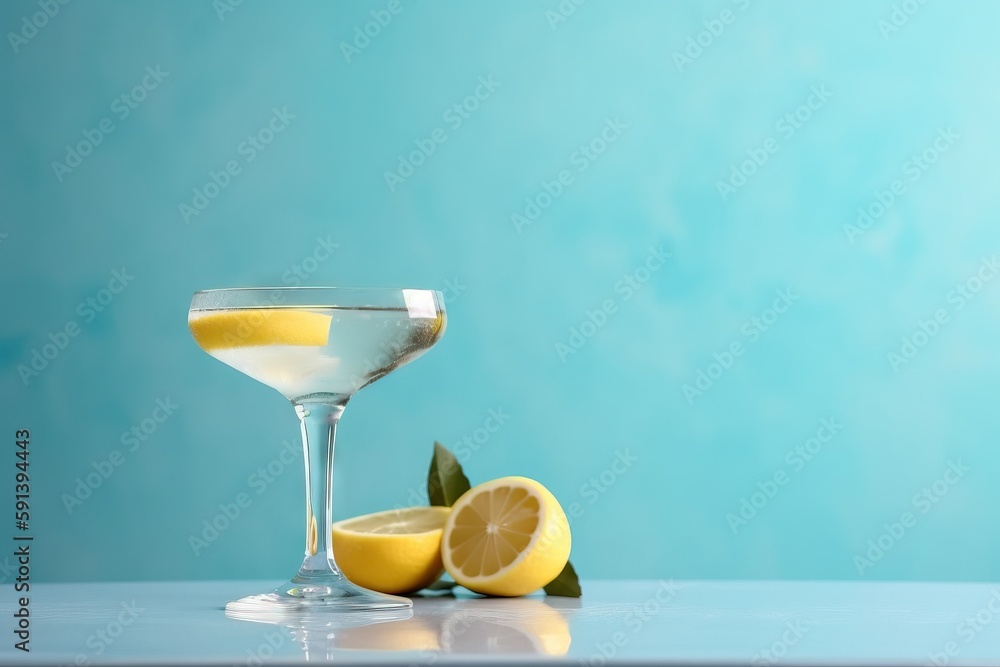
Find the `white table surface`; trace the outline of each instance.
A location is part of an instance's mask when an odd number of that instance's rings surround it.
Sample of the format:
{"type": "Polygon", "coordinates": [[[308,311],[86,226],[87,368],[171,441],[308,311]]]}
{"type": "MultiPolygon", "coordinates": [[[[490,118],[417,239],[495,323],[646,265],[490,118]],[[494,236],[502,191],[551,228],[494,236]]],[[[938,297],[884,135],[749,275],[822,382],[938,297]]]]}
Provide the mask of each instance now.
{"type": "Polygon", "coordinates": [[[30,654],[14,649],[15,601],[13,588],[5,585],[0,611],[2,622],[0,665],[295,665],[307,663],[422,665],[451,664],[520,664],[564,662],[592,667],[614,664],[727,665],[965,665],[1000,666],[1000,584],[693,581],[585,581],[583,599],[530,597],[521,599],[417,598],[412,612],[355,613],[292,627],[231,619],[223,611],[225,601],[272,587],[276,582],[217,581],[31,585],[30,654]]]}

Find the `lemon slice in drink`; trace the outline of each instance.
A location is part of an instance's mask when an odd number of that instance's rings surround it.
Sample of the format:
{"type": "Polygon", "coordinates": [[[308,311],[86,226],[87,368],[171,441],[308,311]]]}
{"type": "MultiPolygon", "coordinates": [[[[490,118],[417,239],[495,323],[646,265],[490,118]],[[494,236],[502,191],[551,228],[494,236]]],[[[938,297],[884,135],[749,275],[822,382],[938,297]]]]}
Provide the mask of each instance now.
{"type": "Polygon", "coordinates": [[[328,344],[331,315],[300,310],[272,309],[246,309],[210,312],[193,316],[188,323],[195,341],[206,351],[240,347],[275,345],[308,346],[324,346],[328,344]]]}
{"type": "Polygon", "coordinates": [[[473,487],[456,501],[445,524],[442,545],[442,557],[445,568],[455,581],[473,591],[490,595],[507,596],[526,595],[548,584],[559,575],[568,560],[571,547],[570,529],[565,513],[554,496],[538,482],[524,477],[505,477],[473,487]]]}
{"type": "Polygon", "coordinates": [[[445,507],[413,507],[374,513],[337,522],[332,525],[332,541],[336,562],[345,576],[353,583],[376,591],[393,594],[406,594],[425,588],[436,581],[444,571],[441,559],[441,543],[443,527],[451,510],[445,507]]]}

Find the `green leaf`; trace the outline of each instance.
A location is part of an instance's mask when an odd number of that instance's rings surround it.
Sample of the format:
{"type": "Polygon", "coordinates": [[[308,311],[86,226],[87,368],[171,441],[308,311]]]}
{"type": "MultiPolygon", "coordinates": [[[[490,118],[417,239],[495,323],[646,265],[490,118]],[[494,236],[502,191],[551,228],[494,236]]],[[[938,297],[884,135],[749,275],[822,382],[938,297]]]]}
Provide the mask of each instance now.
{"type": "Polygon", "coordinates": [[[463,494],[471,488],[469,481],[456,457],[443,445],[435,441],[433,454],[428,476],[428,496],[430,505],[450,507],[463,494]]]}
{"type": "Polygon", "coordinates": [[[582,593],[577,575],[571,563],[568,561],[563,570],[554,580],[544,587],[544,591],[548,595],[580,598],[582,593]]]}

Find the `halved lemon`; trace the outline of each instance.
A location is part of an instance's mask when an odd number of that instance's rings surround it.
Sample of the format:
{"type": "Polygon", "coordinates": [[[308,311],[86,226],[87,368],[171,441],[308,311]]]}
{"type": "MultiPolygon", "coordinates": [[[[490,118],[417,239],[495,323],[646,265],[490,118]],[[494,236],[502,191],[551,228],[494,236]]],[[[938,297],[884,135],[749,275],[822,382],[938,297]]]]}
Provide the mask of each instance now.
{"type": "Polygon", "coordinates": [[[206,351],[238,347],[270,345],[324,346],[328,343],[331,320],[331,315],[301,310],[266,308],[217,311],[194,315],[189,321],[189,327],[196,342],[206,351]]]}
{"type": "Polygon", "coordinates": [[[508,596],[526,595],[548,584],[559,575],[568,560],[571,548],[570,528],[565,513],[554,496],[542,484],[530,479],[516,476],[502,478],[476,486],[465,493],[456,501],[445,524],[442,542],[442,557],[445,568],[455,581],[473,591],[489,595],[508,596]]]}
{"type": "Polygon", "coordinates": [[[374,513],[337,522],[332,525],[332,541],[336,562],[347,579],[356,584],[372,590],[393,594],[406,594],[425,588],[436,581],[444,572],[441,556],[442,531],[451,508],[441,507],[412,507],[374,513]]]}

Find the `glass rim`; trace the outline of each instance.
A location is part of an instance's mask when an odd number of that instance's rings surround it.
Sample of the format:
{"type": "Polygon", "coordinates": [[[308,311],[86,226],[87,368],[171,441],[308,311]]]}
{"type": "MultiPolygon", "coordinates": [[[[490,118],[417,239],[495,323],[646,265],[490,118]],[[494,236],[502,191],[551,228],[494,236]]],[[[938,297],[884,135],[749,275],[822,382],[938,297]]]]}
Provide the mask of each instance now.
{"type": "Polygon", "coordinates": [[[431,308],[444,312],[445,296],[438,290],[400,288],[370,288],[310,286],[306,287],[285,286],[277,287],[223,288],[197,291],[192,295],[190,311],[259,308],[325,308],[329,307],[387,309],[408,308],[431,308]]]}
{"type": "Polygon", "coordinates": [[[194,295],[224,292],[281,291],[303,291],[322,290],[327,291],[334,290],[344,292],[352,291],[357,292],[390,292],[415,291],[440,293],[439,290],[423,288],[398,288],[376,287],[369,288],[361,287],[306,286],[277,286],[273,287],[263,286],[253,287],[235,287],[195,290],[194,295]]]}

